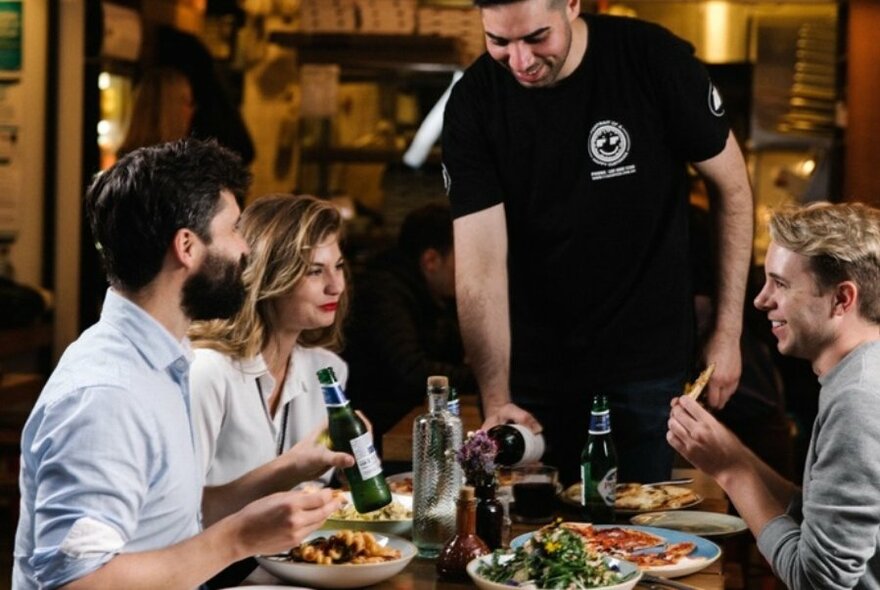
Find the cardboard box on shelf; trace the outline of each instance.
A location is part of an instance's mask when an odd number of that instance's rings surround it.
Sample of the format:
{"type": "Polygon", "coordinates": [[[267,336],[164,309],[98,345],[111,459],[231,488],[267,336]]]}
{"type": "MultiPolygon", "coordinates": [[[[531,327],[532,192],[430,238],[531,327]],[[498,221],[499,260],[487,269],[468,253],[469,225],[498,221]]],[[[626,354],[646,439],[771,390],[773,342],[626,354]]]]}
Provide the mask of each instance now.
{"type": "Polygon", "coordinates": [[[360,31],[366,33],[411,34],[415,32],[416,14],[416,0],[356,0],[360,16],[360,31]]]}
{"type": "Polygon", "coordinates": [[[473,8],[464,8],[429,6],[420,6],[417,12],[417,30],[420,35],[437,35],[458,38],[465,61],[470,62],[485,51],[484,35],[479,11],[473,8]]]}
{"type": "Polygon", "coordinates": [[[357,24],[355,0],[302,0],[300,11],[300,18],[301,30],[305,32],[346,33],[355,32],[357,24]]]}

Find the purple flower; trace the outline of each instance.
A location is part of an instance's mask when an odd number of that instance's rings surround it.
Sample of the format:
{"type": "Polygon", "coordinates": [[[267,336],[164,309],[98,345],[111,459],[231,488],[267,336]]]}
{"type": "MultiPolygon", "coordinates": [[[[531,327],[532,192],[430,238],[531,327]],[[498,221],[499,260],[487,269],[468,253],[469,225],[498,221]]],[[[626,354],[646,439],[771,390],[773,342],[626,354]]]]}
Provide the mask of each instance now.
{"type": "Polygon", "coordinates": [[[463,470],[468,484],[476,486],[489,485],[494,482],[495,474],[495,460],[498,450],[496,442],[488,436],[484,430],[477,430],[468,434],[460,449],[456,453],[456,458],[463,470]]]}

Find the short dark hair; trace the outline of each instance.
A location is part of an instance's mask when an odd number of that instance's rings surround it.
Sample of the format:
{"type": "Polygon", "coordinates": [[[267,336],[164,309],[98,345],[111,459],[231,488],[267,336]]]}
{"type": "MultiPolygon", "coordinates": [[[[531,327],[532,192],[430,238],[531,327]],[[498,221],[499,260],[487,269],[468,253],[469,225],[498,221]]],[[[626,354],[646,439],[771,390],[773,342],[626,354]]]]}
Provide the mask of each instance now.
{"type": "Polygon", "coordinates": [[[415,261],[429,248],[435,249],[445,257],[451,250],[453,243],[453,233],[451,212],[448,205],[439,203],[432,203],[411,211],[404,220],[398,238],[398,246],[408,259],[415,261]]]}
{"type": "Polygon", "coordinates": [[[232,192],[241,207],[251,177],[237,155],[212,140],[203,141],[190,138],[138,149],[121,158],[114,166],[96,176],[87,192],[85,206],[92,232],[110,284],[132,291],[142,288],[155,278],[175,234],[179,229],[189,228],[208,244],[211,240],[210,224],[217,211],[221,190],[232,192]]]}

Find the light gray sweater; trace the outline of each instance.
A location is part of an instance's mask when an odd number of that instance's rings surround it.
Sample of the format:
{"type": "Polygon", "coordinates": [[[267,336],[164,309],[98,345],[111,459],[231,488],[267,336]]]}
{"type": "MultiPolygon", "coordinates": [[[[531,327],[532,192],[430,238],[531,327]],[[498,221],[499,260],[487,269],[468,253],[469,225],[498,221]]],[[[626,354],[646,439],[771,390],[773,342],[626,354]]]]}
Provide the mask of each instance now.
{"type": "Polygon", "coordinates": [[[787,513],[768,522],[758,537],[758,548],[772,566],[777,576],[791,589],[818,589],[829,590],[855,588],[880,589],[880,413],[880,341],[859,346],[819,379],[821,386],[818,413],[813,429],[806,460],[800,501],[792,503],[787,513]]]}

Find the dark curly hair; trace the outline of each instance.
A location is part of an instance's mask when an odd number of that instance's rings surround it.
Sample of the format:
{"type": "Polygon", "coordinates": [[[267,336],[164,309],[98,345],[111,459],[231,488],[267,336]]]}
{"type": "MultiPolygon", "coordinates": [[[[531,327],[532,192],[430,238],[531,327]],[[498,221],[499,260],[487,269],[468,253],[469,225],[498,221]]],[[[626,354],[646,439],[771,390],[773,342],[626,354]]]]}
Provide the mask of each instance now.
{"type": "Polygon", "coordinates": [[[152,281],[158,273],[167,250],[176,232],[183,228],[189,228],[208,244],[211,240],[210,224],[218,208],[221,190],[227,190],[233,194],[241,207],[251,177],[237,155],[212,140],[203,141],[190,138],[138,149],[126,155],[108,170],[96,176],[87,192],[85,204],[90,226],[110,284],[131,291],[138,290],[152,281]]]}

